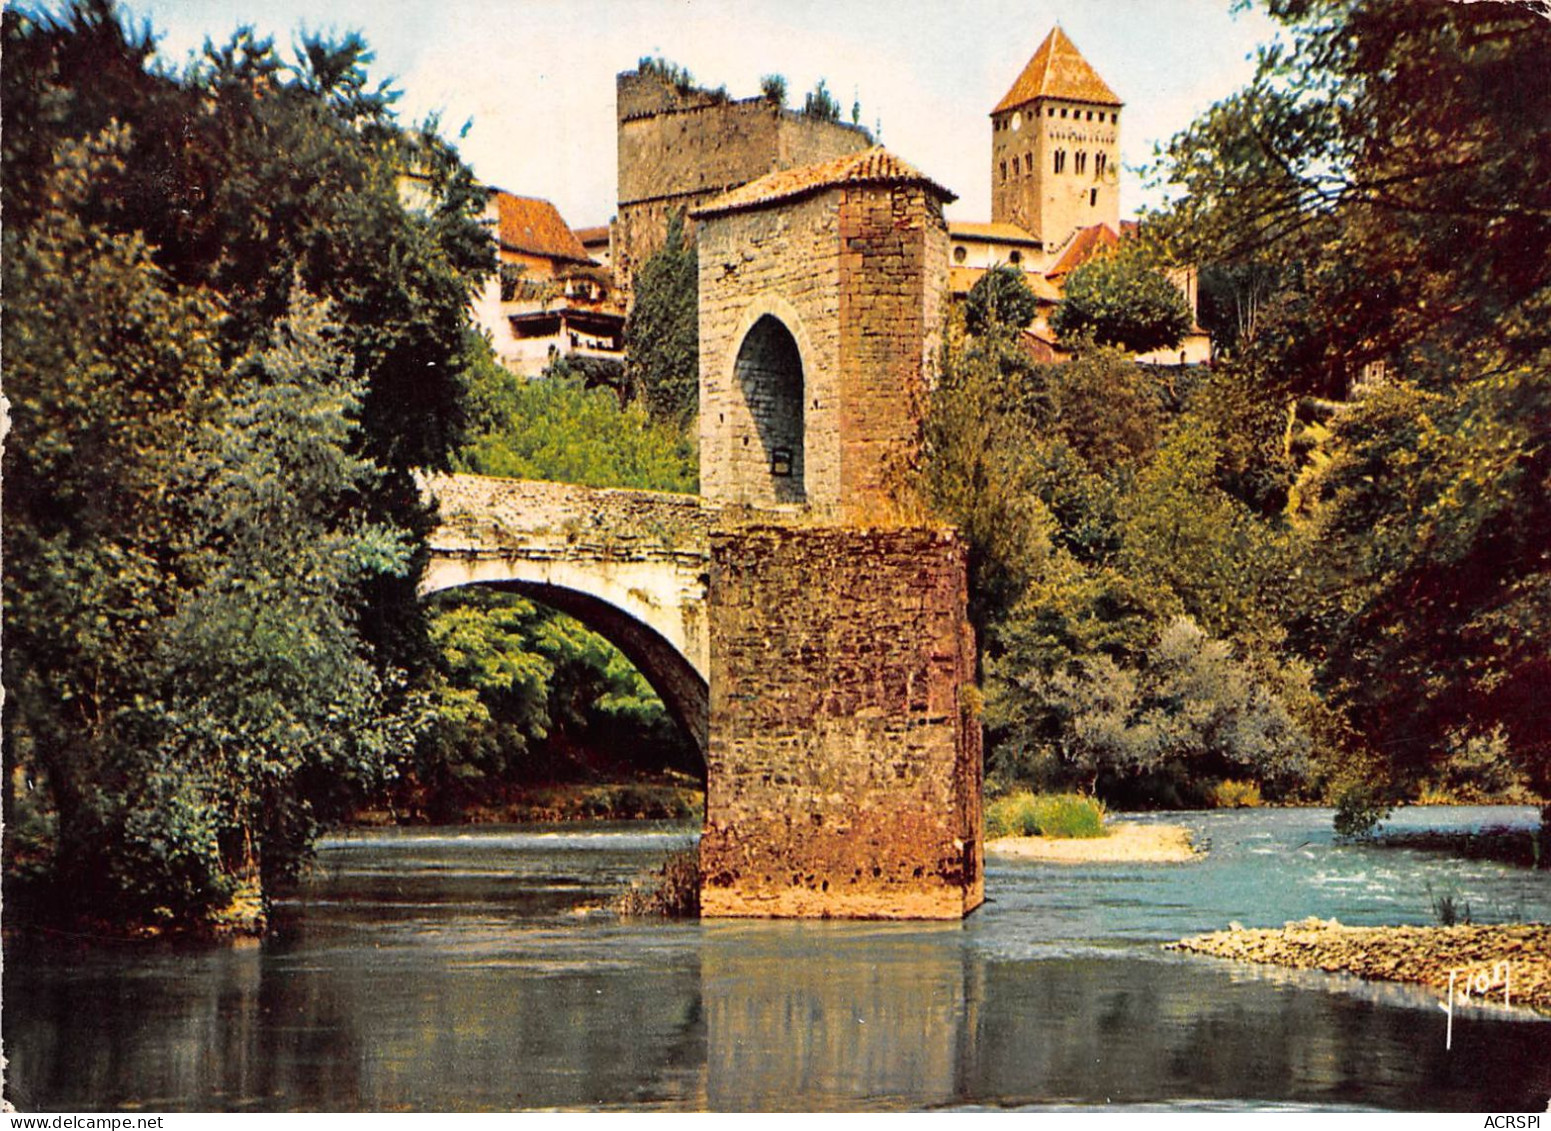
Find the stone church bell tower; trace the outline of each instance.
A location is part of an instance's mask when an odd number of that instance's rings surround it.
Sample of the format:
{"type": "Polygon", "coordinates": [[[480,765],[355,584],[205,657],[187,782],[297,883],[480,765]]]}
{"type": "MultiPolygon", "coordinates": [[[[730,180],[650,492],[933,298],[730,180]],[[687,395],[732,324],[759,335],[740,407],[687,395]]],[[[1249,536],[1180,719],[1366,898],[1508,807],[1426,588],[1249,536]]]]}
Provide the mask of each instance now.
{"type": "Polygon", "coordinates": [[[992,111],[992,221],[1015,224],[1040,239],[1047,254],[1059,251],[1077,230],[1102,223],[1119,233],[1119,117],[1123,104],[1058,25],[1046,37],[1009,91],[992,111]]]}

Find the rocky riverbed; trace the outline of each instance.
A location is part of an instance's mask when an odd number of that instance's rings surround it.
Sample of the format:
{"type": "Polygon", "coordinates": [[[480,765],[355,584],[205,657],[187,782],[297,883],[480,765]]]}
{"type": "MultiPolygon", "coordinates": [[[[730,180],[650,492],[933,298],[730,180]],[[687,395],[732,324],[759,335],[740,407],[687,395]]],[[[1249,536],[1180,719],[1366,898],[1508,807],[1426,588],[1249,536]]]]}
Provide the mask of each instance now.
{"type": "Polygon", "coordinates": [[[1288,924],[1282,929],[1232,929],[1193,937],[1168,945],[1168,949],[1287,967],[1345,973],[1371,979],[1425,984],[1447,992],[1451,971],[1455,972],[1456,996],[1470,978],[1473,995],[1501,1002],[1503,995],[1502,963],[1506,963],[1510,1002],[1551,1014],[1551,924],[1477,924],[1449,926],[1355,927],[1316,918],[1288,924]]]}

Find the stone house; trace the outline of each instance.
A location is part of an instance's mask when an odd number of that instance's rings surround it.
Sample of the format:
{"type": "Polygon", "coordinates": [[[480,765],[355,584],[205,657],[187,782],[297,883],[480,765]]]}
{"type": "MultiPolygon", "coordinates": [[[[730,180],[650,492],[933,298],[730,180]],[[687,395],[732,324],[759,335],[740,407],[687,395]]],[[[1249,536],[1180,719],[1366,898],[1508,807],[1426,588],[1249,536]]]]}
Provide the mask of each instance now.
{"type": "Polygon", "coordinates": [[[474,320],[490,337],[498,359],[510,369],[527,376],[537,376],[557,357],[572,358],[587,367],[616,371],[622,360],[624,313],[607,266],[593,257],[551,202],[491,188],[484,219],[497,245],[498,269],[474,304],[474,320]]]}

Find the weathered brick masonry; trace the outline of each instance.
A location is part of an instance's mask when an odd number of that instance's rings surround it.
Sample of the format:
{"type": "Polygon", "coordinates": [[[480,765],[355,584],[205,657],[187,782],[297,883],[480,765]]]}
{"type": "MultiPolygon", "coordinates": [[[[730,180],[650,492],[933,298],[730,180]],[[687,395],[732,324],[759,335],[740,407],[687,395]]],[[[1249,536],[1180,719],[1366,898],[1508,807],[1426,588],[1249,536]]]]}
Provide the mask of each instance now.
{"type": "Polygon", "coordinates": [[[702,206],[699,262],[702,492],[710,500],[759,508],[800,501],[828,519],[866,524],[895,516],[907,470],[918,451],[924,395],[938,340],[949,252],[941,204],[952,195],[881,148],[822,164],[774,174],[702,206]],[[792,399],[783,395],[761,344],[768,337],[790,338],[795,371],[784,378],[801,390],[794,415],[776,420],[776,412],[791,413],[792,399]],[[795,488],[772,473],[775,437],[793,435],[795,488]]]}
{"type": "Polygon", "coordinates": [[[966,562],[963,542],[946,530],[817,528],[792,525],[720,530],[712,535],[710,727],[707,822],[701,843],[702,905],[705,915],[894,918],[959,918],[984,900],[980,824],[980,725],[963,693],[974,678],[974,644],[964,613],[966,562]]]}
{"type": "Polygon", "coordinates": [[[940,198],[915,186],[847,186],[840,207],[840,247],[839,321],[841,329],[840,498],[847,518],[865,520],[900,494],[919,447],[927,376],[936,354],[948,260],[948,246],[940,198]]]}

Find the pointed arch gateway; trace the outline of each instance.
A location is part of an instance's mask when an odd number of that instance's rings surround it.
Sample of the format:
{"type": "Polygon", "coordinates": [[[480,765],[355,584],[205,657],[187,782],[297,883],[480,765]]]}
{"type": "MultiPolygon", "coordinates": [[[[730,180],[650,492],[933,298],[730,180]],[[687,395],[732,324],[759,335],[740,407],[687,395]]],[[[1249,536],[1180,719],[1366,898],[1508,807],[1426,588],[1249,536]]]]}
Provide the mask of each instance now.
{"type": "Polygon", "coordinates": [[[754,504],[801,504],[807,500],[804,402],[805,386],[801,352],[793,334],[776,314],[761,314],[741,341],[734,363],[734,386],[741,394],[746,417],[733,440],[734,456],[744,468],[745,501],[754,504]]]}

